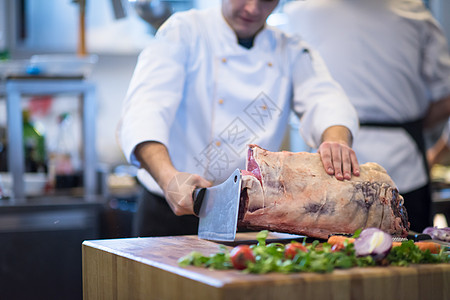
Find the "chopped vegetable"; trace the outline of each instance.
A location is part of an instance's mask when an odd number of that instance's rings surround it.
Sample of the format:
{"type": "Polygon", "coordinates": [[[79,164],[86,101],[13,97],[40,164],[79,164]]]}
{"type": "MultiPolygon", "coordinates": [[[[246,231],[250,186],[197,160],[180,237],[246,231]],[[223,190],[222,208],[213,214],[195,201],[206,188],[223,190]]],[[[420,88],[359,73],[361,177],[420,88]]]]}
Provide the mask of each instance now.
{"type": "Polygon", "coordinates": [[[362,231],[360,235],[354,242],[355,252],[358,257],[371,255],[375,260],[380,260],[384,258],[388,254],[392,247],[392,237],[387,233],[377,228],[367,228],[362,231]]]}
{"type": "Polygon", "coordinates": [[[246,268],[249,262],[255,262],[255,258],[252,251],[248,245],[240,245],[233,248],[230,254],[231,261],[235,269],[242,270],[246,268]]]}
{"type": "Polygon", "coordinates": [[[220,244],[219,248],[220,252],[209,256],[204,256],[200,252],[196,251],[191,252],[190,254],[179,259],[178,262],[179,266],[185,267],[189,265],[197,266],[198,267],[202,266],[213,269],[232,269],[232,264],[230,260],[230,256],[226,247],[220,244]]]}
{"type": "Polygon", "coordinates": [[[304,252],[308,252],[308,250],[302,243],[296,242],[291,242],[291,243],[286,245],[285,248],[284,253],[285,257],[292,260],[299,251],[304,252]]]}
{"type": "Polygon", "coordinates": [[[392,247],[397,247],[402,245],[402,242],[393,242],[392,245],[392,247]]]}
{"type": "MultiPolygon", "coordinates": [[[[330,237],[327,242],[328,244],[332,245],[332,251],[338,251],[345,247],[345,243],[354,243],[355,239],[340,235],[336,235],[330,237]]],[[[431,253],[438,254],[440,251],[440,245],[436,243],[430,242],[415,242],[414,244],[416,245],[419,250],[424,251],[428,249],[429,249],[431,253]]],[[[397,247],[402,245],[402,242],[392,242],[392,248],[397,247]]]]}
{"type": "Polygon", "coordinates": [[[384,243],[389,240],[383,235],[374,235],[370,238],[365,251],[369,253],[365,256],[357,255],[355,248],[358,240],[365,239],[366,233],[359,231],[351,238],[345,237],[338,242],[338,238],[329,239],[329,242],[321,244],[318,240],[310,244],[292,242],[286,245],[279,243],[265,244],[269,231],[260,231],[257,236],[258,244],[249,246],[238,246],[229,251],[227,247],[221,245],[218,253],[208,256],[204,256],[198,252],[192,252],[179,260],[179,266],[201,266],[213,269],[238,269],[244,272],[261,274],[271,272],[291,273],[296,272],[331,272],[335,269],[343,269],[355,267],[380,266],[389,265],[404,266],[420,263],[450,263],[450,257],[441,249],[436,255],[430,251],[432,246],[428,245],[422,250],[416,245],[424,242],[415,243],[411,240],[403,242],[398,246],[391,249],[384,259],[380,259],[379,253],[383,252],[384,243]],[[286,251],[292,247],[295,251],[294,255],[286,255],[286,251]]]}
{"type": "Polygon", "coordinates": [[[438,254],[440,252],[441,248],[439,244],[433,242],[429,242],[419,241],[421,242],[416,242],[415,244],[421,251],[425,251],[428,250],[432,253],[434,254],[438,254]]]}
{"type": "Polygon", "coordinates": [[[400,246],[392,248],[390,252],[386,258],[391,265],[403,266],[407,266],[410,264],[415,264],[422,263],[420,264],[433,263],[450,263],[450,256],[449,256],[443,252],[443,249],[440,250],[439,254],[435,254],[431,253],[429,249],[423,251],[416,245],[422,242],[418,242],[414,243],[411,239],[407,241],[403,242],[400,246]]]}
{"type": "Polygon", "coordinates": [[[443,228],[433,227],[428,227],[424,229],[423,233],[428,234],[435,240],[439,240],[447,242],[450,242],[450,228],[448,227],[443,228]]]}
{"type": "Polygon", "coordinates": [[[328,244],[332,245],[340,243],[344,244],[344,242],[351,243],[353,243],[355,239],[353,238],[348,237],[340,235],[333,235],[328,238],[327,243],[330,243],[328,244]]]}
{"type": "Polygon", "coordinates": [[[344,249],[345,249],[345,245],[342,243],[337,243],[335,244],[331,247],[331,251],[334,252],[340,251],[344,249]]]}

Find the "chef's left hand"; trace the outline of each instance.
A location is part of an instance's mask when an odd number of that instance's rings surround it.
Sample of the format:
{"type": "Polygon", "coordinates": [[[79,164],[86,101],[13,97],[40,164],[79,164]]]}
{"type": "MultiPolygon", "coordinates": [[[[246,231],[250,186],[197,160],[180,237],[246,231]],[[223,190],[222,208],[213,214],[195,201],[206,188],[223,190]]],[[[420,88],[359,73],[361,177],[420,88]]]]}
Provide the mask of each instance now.
{"type": "Polygon", "coordinates": [[[352,174],[356,176],[360,175],[359,165],[354,150],[350,147],[351,141],[351,135],[348,129],[342,126],[333,126],[324,131],[322,138],[323,141],[318,150],[325,170],[329,175],[334,175],[338,180],[351,179],[352,174]]]}

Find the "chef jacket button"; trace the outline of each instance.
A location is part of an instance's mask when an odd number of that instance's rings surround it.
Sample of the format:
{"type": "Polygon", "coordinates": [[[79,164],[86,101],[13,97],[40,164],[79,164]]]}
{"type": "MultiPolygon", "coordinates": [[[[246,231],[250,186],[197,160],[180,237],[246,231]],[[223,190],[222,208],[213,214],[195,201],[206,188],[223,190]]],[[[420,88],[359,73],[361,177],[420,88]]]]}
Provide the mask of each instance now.
{"type": "Polygon", "coordinates": [[[266,64],[270,67],[272,67],[274,65],[270,62],[269,62],[266,64]]]}
{"type": "Polygon", "coordinates": [[[219,99],[218,102],[219,104],[223,104],[224,102],[224,100],[223,99],[219,99]]]}
{"type": "Polygon", "coordinates": [[[220,147],[221,143],[220,141],[216,141],[216,143],[215,143],[217,147],[220,147]]]}
{"type": "Polygon", "coordinates": [[[224,63],[228,62],[227,61],[227,59],[226,58],[222,58],[221,62],[222,61],[224,63]]]}

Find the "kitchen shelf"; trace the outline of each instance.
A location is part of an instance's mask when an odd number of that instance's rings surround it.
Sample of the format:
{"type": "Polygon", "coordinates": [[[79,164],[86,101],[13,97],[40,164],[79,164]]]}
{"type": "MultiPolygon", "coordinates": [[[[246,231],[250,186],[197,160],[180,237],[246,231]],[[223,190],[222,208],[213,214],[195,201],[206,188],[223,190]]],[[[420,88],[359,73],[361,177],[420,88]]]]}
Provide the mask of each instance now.
{"type": "Polygon", "coordinates": [[[60,76],[56,75],[46,76],[36,76],[19,74],[7,76],[5,82],[5,89],[7,109],[7,135],[9,148],[8,149],[8,167],[13,179],[12,193],[11,200],[18,202],[26,200],[24,184],[25,162],[23,144],[23,131],[21,107],[21,100],[22,96],[48,95],[63,94],[73,94],[80,95],[82,110],[82,127],[83,145],[82,149],[84,198],[87,202],[97,194],[99,184],[96,172],[96,167],[97,161],[95,140],[96,134],[96,125],[95,121],[96,111],[96,87],[94,83],[86,79],[81,75],[60,76]]]}

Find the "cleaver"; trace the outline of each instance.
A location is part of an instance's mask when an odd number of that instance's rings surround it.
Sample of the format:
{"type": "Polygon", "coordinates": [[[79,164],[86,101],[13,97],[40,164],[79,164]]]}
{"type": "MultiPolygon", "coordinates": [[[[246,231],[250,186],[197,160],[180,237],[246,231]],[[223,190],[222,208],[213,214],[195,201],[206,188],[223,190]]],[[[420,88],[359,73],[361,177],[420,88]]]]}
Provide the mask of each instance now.
{"type": "Polygon", "coordinates": [[[241,171],[237,169],[222,183],[212,187],[195,189],[193,193],[194,205],[194,212],[199,218],[198,237],[202,239],[221,241],[234,241],[236,235],[238,216],[241,188],[241,171]]]}

